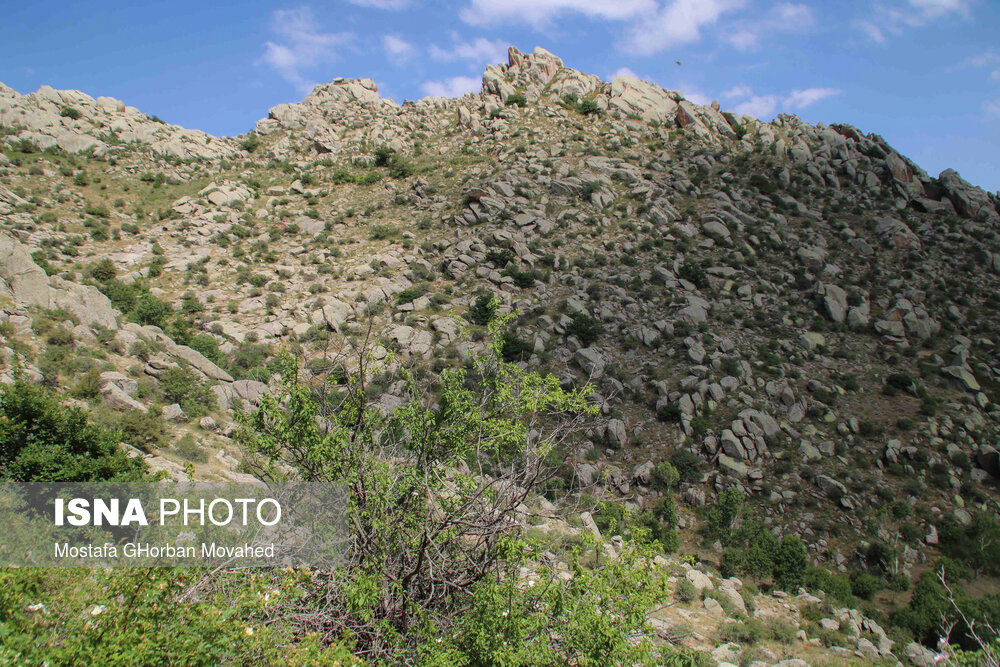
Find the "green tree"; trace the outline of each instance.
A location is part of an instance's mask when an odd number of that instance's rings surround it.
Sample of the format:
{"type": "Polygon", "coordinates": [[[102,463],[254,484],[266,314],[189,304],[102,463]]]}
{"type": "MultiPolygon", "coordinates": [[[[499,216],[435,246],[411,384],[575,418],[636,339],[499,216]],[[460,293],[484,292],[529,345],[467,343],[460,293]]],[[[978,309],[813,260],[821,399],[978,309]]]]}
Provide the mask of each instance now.
{"type": "Polygon", "coordinates": [[[146,466],[140,459],[128,458],[118,445],[121,439],[120,433],[90,422],[86,410],[61,405],[52,394],[43,388],[18,380],[11,385],[0,386],[0,479],[21,482],[139,481],[144,477],[146,466]]]}
{"type": "Polygon", "coordinates": [[[719,539],[723,545],[727,545],[730,540],[734,530],[741,515],[745,498],[744,494],[737,487],[732,487],[719,494],[717,501],[710,509],[708,513],[707,530],[707,536],[711,539],[719,539]]]}
{"type": "Polygon", "coordinates": [[[282,387],[277,396],[264,395],[255,412],[237,417],[241,426],[236,439],[247,449],[247,464],[264,479],[283,476],[290,465],[303,479],[344,484],[349,491],[352,534],[347,567],[317,575],[312,614],[329,620],[323,631],[338,636],[350,630],[361,648],[388,661],[415,641],[418,628],[438,628],[470,606],[470,593],[478,583],[498,576],[519,548],[516,508],[553,473],[547,462],[553,447],[581,427],[597,410],[589,402],[590,386],[571,391],[561,388],[558,378],[528,372],[502,360],[502,343],[509,317],[490,322],[492,337],[489,353],[472,359],[469,366],[443,370],[438,391],[428,392],[405,368],[396,371],[407,388],[407,401],[387,414],[367,396],[366,385],[373,373],[386,370],[372,365],[366,350],[359,351],[357,369],[332,391],[310,387],[299,378],[297,362],[286,356],[282,363],[282,387]]]}
{"type": "Polygon", "coordinates": [[[795,591],[803,584],[804,576],[808,563],[808,557],[805,545],[799,538],[793,535],[786,535],[782,538],[774,560],[773,573],[775,584],[786,591],[795,591]]]}
{"type": "Polygon", "coordinates": [[[138,299],[134,308],[129,314],[129,318],[141,325],[149,325],[162,326],[172,311],[171,306],[150,293],[145,292],[138,299]]]}

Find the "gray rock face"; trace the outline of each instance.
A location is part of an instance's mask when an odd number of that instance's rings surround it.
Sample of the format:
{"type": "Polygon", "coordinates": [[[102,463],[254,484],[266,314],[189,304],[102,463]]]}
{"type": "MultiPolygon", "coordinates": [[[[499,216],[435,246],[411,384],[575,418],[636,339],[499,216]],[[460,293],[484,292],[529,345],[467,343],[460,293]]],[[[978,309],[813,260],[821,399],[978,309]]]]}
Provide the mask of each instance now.
{"type": "Polygon", "coordinates": [[[26,139],[42,148],[57,146],[67,152],[94,150],[95,154],[102,155],[114,147],[103,141],[111,134],[125,144],[135,143],[147,146],[153,155],[182,159],[223,157],[234,153],[238,150],[233,140],[217,138],[197,130],[190,130],[155,120],[135,108],[109,97],[94,98],[77,90],[57,90],[43,85],[38,91],[23,96],[7,87],[0,96],[0,126],[22,129],[20,133],[11,136],[9,140],[26,139]],[[79,114],[79,118],[71,122],[60,114],[64,107],[71,107],[79,114]]]}
{"type": "Polygon", "coordinates": [[[607,431],[608,437],[611,443],[618,447],[624,446],[627,442],[628,439],[625,425],[623,421],[619,419],[610,419],[607,425],[607,431]]]}
{"type": "Polygon", "coordinates": [[[659,87],[629,76],[618,76],[613,79],[608,107],[619,110],[626,115],[632,114],[640,116],[646,121],[661,122],[672,122],[675,118],[678,107],[677,103],[668,92],[659,87]]]}
{"type": "Polygon", "coordinates": [[[935,653],[931,650],[924,646],[915,642],[911,642],[904,647],[903,654],[908,664],[918,667],[935,667],[938,663],[935,659],[935,653]]]}
{"type": "Polygon", "coordinates": [[[178,404],[174,403],[163,407],[162,411],[162,415],[165,420],[173,422],[181,422],[186,421],[186,415],[178,404]]]}
{"type": "Polygon", "coordinates": [[[985,191],[971,185],[963,179],[953,169],[948,169],[940,174],[939,180],[955,209],[960,215],[980,221],[996,223],[1000,221],[1000,214],[985,191]]]}
{"type": "Polygon", "coordinates": [[[903,221],[894,218],[884,217],[876,218],[875,233],[880,237],[885,245],[899,249],[919,249],[921,246],[919,239],[903,221]]]}
{"type": "Polygon", "coordinates": [[[848,309],[847,294],[843,289],[835,285],[826,284],[820,286],[820,292],[823,297],[823,303],[824,309],[827,315],[833,322],[840,323],[844,322],[847,316],[848,309]]]}
{"type": "Polygon", "coordinates": [[[137,410],[144,413],[148,412],[146,406],[133,398],[119,386],[111,382],[103,384],[100,391],[102,399],[110,408],[117,410],[137,410]]]}
{"type": "Polygon", "coordinates": [[[49,277],[32,259],[28,248],[5,234],[0,235],[0,294],[5,294],[17,303],[51,309],[65,309],[72,313],[85,325],[99,325],[109,329],[117,328],[117,312],[113,308],[109,299],[93,287],[69,282],[55,276],[49,277]]]}
{"type": "Polygon", "coordinates": [[[597,348],[591,347],[577,349],[576,358],[578,363],[583,371],[588,375],[595,378],[600,378],[603,374],[606,362],[602,354],[597,348]]]}

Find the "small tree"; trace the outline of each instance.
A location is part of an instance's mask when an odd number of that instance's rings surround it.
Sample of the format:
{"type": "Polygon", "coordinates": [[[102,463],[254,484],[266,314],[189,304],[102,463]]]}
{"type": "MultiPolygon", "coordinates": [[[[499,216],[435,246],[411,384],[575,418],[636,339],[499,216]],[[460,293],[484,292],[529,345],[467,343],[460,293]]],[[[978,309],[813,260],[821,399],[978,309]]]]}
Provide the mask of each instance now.
{"type": "Polygon", "coordinates": [[[793,535],[786,535],[781,540],[774,562],[774,578],[775,584],[784,590],[796,590],[802,585],[805,572],[808,566],[808,555],[804,544],[799,538],[793,535]]]}
{"type": "Polygon", "coordinates": [[[298,618],[302,629],[332,638],[351,633],[366,656],[388,660],[416,640],[416,628],[447,627],[469,604],[475,584],[501,574],[518,536],[517,508],[556,471],[547,464],[551,453],[597,411],[587,400],[590,390],[564,391],[557,378],[523,370],[503,360],[502,347],[509,316],[491,321],[492,342],[486,354],[474,357],[468,367],[444,370],[437,392],[418,385],[413,375],[401,368],[393,371],[406,385],[408,402],[387,413],[368,397],[368,380],[378,369],[368,357],[366,342],[356,351],[357,369],[334,386],[310,387],[299,378],[298,363],[286,355],[282,363],[282,388],[279,396],[264,396],[253,414],[237,416],[241,426],[237,439],[248,452],[248,464],[264,479],[279,477],[290,467],[302,479],[344,484],[349,491],[352,533],[347,567],[314,573],[312,593],[288,613],[298,618]]]}
{"type": "Polygon", "coordinates": [[[86,411],[79,408],[63,406],[46,390],[18,379],[12,385],[0,387],[0,480],[27,482],[139,481],[145,476],[146,465],[141,459],[128,458],[118,446],[121,438],[119,433],[90,422],[86,411]]]}
{"type": "Polygon", "coordinates": [[[737,487],[732,487],[719,494],[716,504],[709,510],[707,526],[707,534],[710,539],[718,539],[725,545],[729,542],[742,512],[745,495],[737,487]]]}

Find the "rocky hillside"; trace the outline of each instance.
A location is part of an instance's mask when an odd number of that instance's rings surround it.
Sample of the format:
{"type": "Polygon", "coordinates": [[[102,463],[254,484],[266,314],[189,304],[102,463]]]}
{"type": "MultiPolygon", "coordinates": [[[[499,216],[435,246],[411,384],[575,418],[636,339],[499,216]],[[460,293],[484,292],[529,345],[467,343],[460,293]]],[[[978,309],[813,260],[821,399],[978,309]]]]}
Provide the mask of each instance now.
{"type": "MultiPolygon", "coordinates": [[[[567,387],[593,381],[604,418],[563,452],[566,461],[541,502],[550,518],[526,529],[572,538],[592,528],[578,513],[612,500],[636,513],[655,507],[664,493],[654,474],[664,460],[679,468],[680,551],[716,567],[723,547],[703,538],[706,510],[724,489],[738,487],[771,531],[802,538],[812,563],[833,570],[917,577],[946,551],[938,536],[996,518],[1000,464],[1000,197],[968,184],[952,169],[933,178],[877,136],[847,125],[810,125],[786,114],[769,123],[691,102],[678,93],[626,76],[609,82],[574,70],[540,47],[530,54],[511,49],[508,64],[488,67],[480,94],[398,103],[380,97],[373,80],[338,80],[319,86],[301,103],[276,106],[244,136],[223,139],[164,123],[114,99],[46,88],[24,96],[0,84],[0,284],[3,381],[19,372],[92,407],[94,416],[125,429],[128,449],[176,478],[238,478],[246,473],[231,436],[233,407],[248,407],[274,388],[278,352],[292,349],[318,378],[335,369],[335,351],[374,340],[372,354],[432,377],[483,343],[484,325],[494,310],[518,313],[504,346],[505,357],[558,376],[567,387]]],[[[756,609],[780,608],[810,642],[753,655],[766,661],[818,651],[817,661],[905,658],[874,619],[848,608],[829,608],[811,624],[783,597],[760,596],[756,609]]],[[[747,614],[738,579],[693,608],[662,622],[664,628],[747,614]]],[[[386,409],[400,404],[405,387],[373,378],[373,390],[386,409]]],[[[906,593],[883,591],[875,599],[884,614],[906,603],[906,593]]],[[[684,634],[700,649],[721,645],[720,636],[703,629],[684,634]]],[[[976,595],[995,583],[983,575],[968,585],[976,595]]],[[[706,584],[686,566],[677,578],[706,584]]],[[[929,657],[913,644],[914,665],[929,657]]],[[[806,594],[798,602],[818,606],[823,601],[806,594]]]]}

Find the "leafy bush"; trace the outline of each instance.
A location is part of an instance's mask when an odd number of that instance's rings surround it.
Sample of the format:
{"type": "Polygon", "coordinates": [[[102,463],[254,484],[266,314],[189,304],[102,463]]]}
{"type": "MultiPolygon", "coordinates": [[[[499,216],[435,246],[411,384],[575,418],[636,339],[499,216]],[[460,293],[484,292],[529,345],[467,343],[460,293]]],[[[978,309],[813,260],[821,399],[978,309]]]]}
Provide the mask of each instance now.
{"type": "Polygon", "coordinates": [[[707,283],[707,274],[701,265],[693,259],[687,258],[680,266],[678,274],[679,277],[692,283],[698,287],[704,287],[707,283]]]}
{"type": "Polygon", "coordinates": [[[799,538],[793,535],[784,535],[781,540],[773,564],[773,576],[775,585],[787,591],[795,591],[803,584],[805,572],[808,566],[808,556],[805,546],[799,538]]]}
{"type": "Polygon", "coordinates": [[[111,260],[106,258],[92,264],[89,269],[89,273],[95,280],[103,282],[109,281],[115,278],[118,273],[114,264],[111,260]]]}
{"type": "Polygon", "coordinates": [[[846,605],[853,605],[854,599],[851,587],[851,579],[846,575],[834,575],[827,569],[816,567],[807,567],[803,577],[803,586],[812,591],[822,591],[835,600],[846,605]]]}
{"type": "Polygon", "coordinates": [[[587,115],[600,114],[602,110],[596,101],[588,99],[580,102],[577,107],[578,112],[583,115],[587,115]]]}
{"type": "Polygon", "coordinates": [[[240,148],[250,153],[254,152],[261,146],[261,142],[256,133],[251,133],[248,137],[240,142],[240,148]]]}
{"type": "Polygon", "coordinates": [[[124,441],[138,449],[149,452],[160,446],[163,442],[166,435],[166,430],[162,417],[152,411],[144,412],[140,410],[130,410],[121,415],[118,421],[118,426],[122,432],[124,441]]]}
{"type": "Polygon", "coordinates": [[[89,421],[87,412],[79,408],[63,406],[45,389],[17,380],[12,385],[0,386],[0,479],[19,482],[38,481],[53,482],[110,481],[139,481],[145,476],[145,465],[141,460],[128,458],[118,446],[119,434],[89,421]]]}
{"type": "Polygon", "coordinates": [[[527,106],[527,99],[524,93],[515,93],[510,95],[509,95],[505,103],[506,106],[517,106],[522,108],[527,106]]]}
{"type": "Polygon", "coordinates": [[[671,463],[667,461],[663,461],[653,470],[653,480],[656,486],[661,490],[667,491],[673,489],[681,479],[681,475],[675,466],[671,463]]]}
{"type": "Polygon", "coordinates": [[[972,636],[965,619],[976,622],[976,630],[986,642],[995,642],[998,638],[986,624],[1000,617],[1000,594],[994,593],[978,598],[973,597],[961,586],[957,584],[955,574],[949,571],[946,579],[951,590],[950,594],[940,580],[940,567],[924,572],[914,587],[909,604],[892,615],[891,620],[894,625],[906,629],[920,642],[928,646],[934,646],[940,633],[951,623],[955,623],[950,636],[952,643],[966,650],[975,650],[981,647],[972,636]]]}
{"type": "Polygon", "coordinates": [[[148,292],[144,292],[138,299],[133,309],[127,314],[129,319],[141,325],[153,325],[162,327],[172,311],[171,307],[166,303],[155,296],[148,292]]]}
{"type": "Polygon", "coordinates": [[[427,293],[429,290],[429,285],[425,283],[420,283],[404,290],[397,295],[397,303],[402,304],[410,303],[427,293]]]}
{"type": "Polygon", "coordinates": [[[194,336],[188,341],[188,346],[197,351],[214,363],[219,364],[223,362],[223,356],[219,348],[218,342],[215,337],[208,334],[202,333],[194,336]]]}
{"type": "Polygon", "coordinates": [[[0,663],[7,665],[89,665],[95,667],[113,667],[121,665],[184,665],[190,667],[212,667],[216,665],[287,665],[291,667],[362,664],[341,642],[327,646],[316,637],[295,637],[283,622],[264,621],[263,584],[271,586],[266,595],[293,597],[297,594],[297,576],[280,573],[246,576],[245,572],[228,575],[215,587],[200,591],[195,600],[187,599],[191,582],[202,579],[204,572],[188,568],[15,568],[0,571],[0,612],[3,640],[0,644],[0,663]],[[39,613],[27,607],[26,599],[43,605],[45,622],[39,624],[39,613]]]}
{"type": "Polygon", "coordinates": [[[719,494],[717,501],[709,510],[706,528],[706,533],[709,539],[719,539],[724,546],[730,541],[742,512],[745,496],[738,488],[732,487],[719,494]]]}
{"type": "Polygon", "coordinates": [[[572,322],[567,326],[566,331],[567,335],[576,336],[585,347],[591,346],[603,332],[603,325],[599,322],[586,314],[577,312],[571,315],[572,322]]]}
{"type": "MultiPolygon", "coordinates": [[[[408,387],[408,401],[387,413],[367,393],[365,379],[354,372],[327,402],[300,379],[296,362],[288,356],[282,362],[282,386],[277,395],[264,395],[257,410],[241,417],[237,440],[250,453],[251,463],[266,472],[275,464],[293,467],[303,479],[346,485],[351,497],[351,536],[346,565],[331,576],[315,576],[305,606],[284,607],[284,614],[323,620],[312,630],[338,637],[349,629],[358,647],[375,661],[401,664],[424,636],[447,640],[448,646],[431,645],[434,657],[443,649],[456,652],[460,662],[490,664],[499,659],[517,664],[522,650],[547,651],[546,645],[570,655],[633,662],[620,633],[641,616],[643,625],[650,594],[661,584],[649,571],[638,581],[623,570],[631,562],[627,554],[597,575],[580,570],[557,597],[549,584],[522,589],[526,603],[511,598],[519,588],[516,576],[498,577],[501,572],[517,571],[525,545],[517,539],[517,523],[508,519],[545,476],[535,472],[546,465],[550,445],[582,426],[582,419],[597,412],[586,399],[591,390],[565,391],[556,378],[528,372],[502,360],[502,338],[508,319],[491,321],[492,341],[488,355],[471,358],[469,368],[445,368],[435,391],[429,391],[402,367],[393,371],[408,387]],[[529,425],[541,415],[556,417],[542,438],[528,438],[529,425]],[[476,461],[475,468],[491,470],[491,480],[460,469],[461,462],[476,461]],[[455,475],[427,475],[427,470],[455,470],[455,475]],[[544,626],[519,635],[544,618],[544,626]],[[609,613],[593,613],[609,604],[609,613]]],[[[272,602],[274,614],[283,610],[272,602]]]]}
{"type": "Polygon", "coordinates": [[[466,317],[471,323],[483,326],[488,324],[496,312],[500,304],[499,299],[487,292],[480,293],[467,312],[466,317]]]}
{"type": "Polygon", "coordinates": [[[677,598],[684,602],[690,602],[698,598],[698,590],[693,583],[686,578],[681,578],[678,582],[676,592],[677,598]]]}
{"type": "Polygon", "coordinates": [[[179,367],[173,367],[166,370],[159,378],[159,387],[167,403],[178,403],[186,414],[191,417],[202,416],[215,407],[215,396],[210,390],[207,384],[200,380],[198,376],[187,368],[179,367]]]}
{"type": "Polygon", "coordinates": [[[378,148],[374,151],[375,161],[375,166],[387,168],[389,176],[396,179],[401,179],[413,175],[416,169],[404,158],[393,149],[384,146],[378,148]]]}
{"type": "Polygon", "coordinates": [[[693,483],[701,480],[703,463],[697,455],[685,449],[679,449],[671,456],[671,463],[677,470],[680,476],[681,481],[688,483],[693,483]]]}
{"type": "Polygon", "coordinates": [[[73,107],[69,106],[64,106],[60,111],[60,116],[69,118],[73,120],[76,120],[80,118],[82,114],[79,110],[73,107]]]}
{"type": "Polygon", "coordinates": [[[94,399],[99,396],[101,383],[99,372],[95,369],[90,369],[79,377],[71,392],[74,397],[84,399],[94,399]]]}

